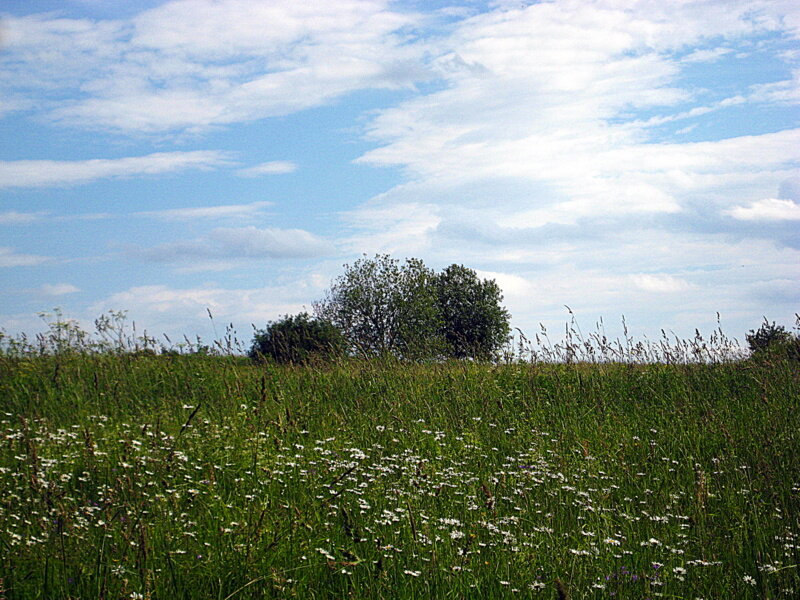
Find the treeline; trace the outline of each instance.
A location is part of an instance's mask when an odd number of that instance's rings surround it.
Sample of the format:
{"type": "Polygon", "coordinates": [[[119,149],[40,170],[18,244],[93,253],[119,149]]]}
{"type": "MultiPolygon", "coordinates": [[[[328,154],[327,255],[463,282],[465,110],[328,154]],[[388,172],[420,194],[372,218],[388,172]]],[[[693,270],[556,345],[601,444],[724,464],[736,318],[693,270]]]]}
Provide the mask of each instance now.
{"type": "Polygon", "coordinates": [[[510,314],[502,305],[502,292],[494,280],[481,279],[473,269],[454,264],[437,273],[415,258],[402,262],[387,255],[378,255],[373,258],[363,257],[351,265],[345,265],[345,272],[334,281],[323,299],[313,304],[314,314],[289,315],[269,323],[265,329],[257,331],[249,355],[255,359],[269,358],[281,362],[304,362],[312,358],[328,359],[350,355],[366,357],[390,356],[411,360],[452,358],[482,360],[496,359],[508,340],[510,332],[510,314]]]}
{"type": "Polygon", "coordinates": [[[313,304],[313,315],[305,312],[280,318],[256,333],[248,354],[256,361],[270,360],[281,363],[305,363],[311,361],[328,361],[348,356],[371,357],[385,356],[414,360],[455,358],[489,361],[502,357],[545,362],[596,362],[673,363],[729,361],[743,358],[800,360],[800,337],[765,319],[759,328],[746,333],[747,351],[718,329],[706,340],[697,331],[694,338],[688,340],[664,338],[655,342],[608,340],[600,332],[583,339],[578,328],[568,326],[566,340],[550,344],[545,334],[533,344],[521,331],[514,346],[510,336],[510,315],[502,305],[502,292],[494,280],[481,279],[474,270],[454,263],[437,274],[418,259],[408,259],[403,263],[384,254],[371,258],[364,256],[352,265],[345,265],[343,274],[334,280],[324,299],[313,304]]]}
{"type": "MultiPolygon", "coordinates": [[[[414,361],[469,360],[488,362],[501,360],[558,363],[584,362],[665,363],[715,363],[750,358],[800,361],[800,336],[769,320],[745,334],[746,348],[717,328],[706,339],[697,331],[693,338],[682,339],[665,334],[658,340],[638,340],[628,337],[608,340],[601,329],[584,337],[573,316],[563,339],[551,342],[544,327],[529,340],[519,329],[512,339],[509,310],[502,306],[503,294],[495,280],[480,278],[475,270],[454,263],[437,273],[415,257],[402,262],[385,254],[370,258],[366,256],[345,267],[343,274],[334,279],[322,299],[312,304],[312,311],[283,316],[258,329],[250,342],[241,342],[232,324],[225,328],[225,334],[208,344],[199,338],[172,340],[165,334],[157,338],[130,326],[125,311],[111,311],[95,320],[95,333],[90,333],[56,309],[53,314],[40,313],[48,329],[30,338],[24,334],[12,336],[0,329],[0,357],[26,357],[38,355],[90,354],[247,356],[253,361],[297,364],[327,362],[351,358],[367,359],[384,358],[414,361]]],[[[794,330],[800,332],[800,315],[794,330]]]]}

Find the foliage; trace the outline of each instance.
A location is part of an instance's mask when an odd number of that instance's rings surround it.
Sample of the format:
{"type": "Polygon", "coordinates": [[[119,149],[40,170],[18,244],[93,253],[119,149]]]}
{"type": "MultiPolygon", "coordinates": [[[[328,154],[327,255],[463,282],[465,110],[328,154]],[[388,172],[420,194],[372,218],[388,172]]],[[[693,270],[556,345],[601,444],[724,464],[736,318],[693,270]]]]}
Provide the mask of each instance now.
{"type": "Polygon", "coordinates": [[[420,259],[407,259],[403,264],[387,255],[377,255],[374,259],[363,257],[351,265],[345,265],[345,273],[335,280],[325,299],[315,305],[316,314],[328,319],[339,327],[355,350],[365,356],[392,355],[403,358],[438,358],[442,357],[492,359],[509,337],[509,313],[499,305],[503,297],[495,281],[481,281],[473,270],[460,265],[451,265],[439,274],[426,267],[420,259]]]}
{"type": "Polygon", "coordinates": [[[435,274],[418,259],[407,259],[403,264],[387,255],[377,255],[373,260],[363,256],[352,265],[345,265],[345,272],[334,281],[325,298],[314,305],[317,316],[328,320],[339,327],[354,350],[364,356],[394,355],[405,359],[440,355],[445,344],[440,334],[442,323],[438,310],[435,286],[435,274]]]}
{"type": "Polygon", "coordinates": [[[800,415],[796,365],[780,360],[686,365],[603,363],[485,365],[458,360],[434,365],[346,359],[324,369],[253,363],[230,356],[141,356],[109,352],[0,358],[0,490],[0,598],[157,598],[254,600],[264,598],[359,598],[363,600],[429,598],[650,598],[793,598],[800,587],[799,551],[800,415]]]}
{"type": "Polygon", "coordinates": [[[268,357],[279,363],[303,363],[316,359],[329,359],[343,356],[345,352],[345,341],[340,331],[333,324],[325,320],[315,318],[304,312],[294,316],[287,315],[279,320],[270,322],[265,329],[256,332],[253,343],[248,355],[251,359],[261,360],[268,357]]]}
{"type": "Polygon", "coordinates": [[[800,360],[800,336],[794,335],[787,331],[784,326],[771,323],[766,318],[758,330],[752,330],[745,336],[752,354],[755,358],[779,355],[800,360]]]}
{"type": "Polygon", "coordinates": [[[447,342],[450,355],[456,358],[471,358],[487,360],[493,358],[507,340],[510,332],[509,322],[510,316],[507,310],[500,305],[503,299],[501,290],[494,280],[480,280],[475,271],[460,265],[452,264],[436,277],[436,285],[438,304],[442,321],[442,334],[447,342]]]}

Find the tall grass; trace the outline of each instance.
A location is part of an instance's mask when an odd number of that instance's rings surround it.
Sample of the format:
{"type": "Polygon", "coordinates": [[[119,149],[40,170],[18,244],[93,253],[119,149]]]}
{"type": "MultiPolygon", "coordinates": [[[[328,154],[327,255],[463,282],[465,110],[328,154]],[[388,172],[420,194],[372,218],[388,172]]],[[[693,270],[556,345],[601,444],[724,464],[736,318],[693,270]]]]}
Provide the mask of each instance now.
{"type": "Polygon", "coordinates": [[[234,354],[111,352],[5,352],[0,363],[0,598],[503,598],[507,597],[634,598],[793,598],[800,592],[800,456],[799,377],[796,362],[735,360],[694,339],[670,353],[674,360],[634,360],[625,339],[614,347],[621,355],[581,355],[574,338],[567,357],[553,343],[550,354],[496,365],[456,362],[429,364],[355,360],[306,367],[254,365],[234,354]]]}

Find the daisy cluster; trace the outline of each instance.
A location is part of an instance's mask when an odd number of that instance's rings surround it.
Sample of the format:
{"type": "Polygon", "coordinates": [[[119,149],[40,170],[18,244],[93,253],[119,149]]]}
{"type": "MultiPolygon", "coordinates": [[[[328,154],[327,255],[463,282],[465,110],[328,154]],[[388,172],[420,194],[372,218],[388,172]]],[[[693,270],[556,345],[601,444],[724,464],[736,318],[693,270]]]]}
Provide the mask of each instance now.
{"type": "MultiPolygon", "coordinates": [[[[222,421],[199,418],[180,429],[160,426],[152,421],[123,422],[98,414],[67,427],[7,414],[0,424],[0,543],[8,552],[4,565],[15,567],[17,589],[25,590],[25,579],[43,571],[48,584],[76,596],[101,588],[123,597],[160,597],[181,589],[208,589],[225,581],[302,596],[322,582],[336,593],[357,590],[366,597],[398,592],[434,595],[457,589],[463,595],[529,595],[565,587],[573,597],[657,597],[703,593],[712,598],[714,588],[757,592],[767,585],[779,596],[790,597],[796,589],[800,531],[797,516],[779,502],[756,502],[763,494],[752,466],[729,452],[703,461],[665,452],[675,444],[653,427],[622,436],[606,448],[574,443],[562,430],[532,426],[529,415],[515,415],[513,422],[480,415],[449,424],[368,416],[355,427],[347,423],[308,430],[288,417],[254,426],[254,408],[245,404],[222,421]]],[[[182,410],[191,415],[197,406],[186,404],[182,410]]],[[[798,483],[789,492],[796,500],[798,483]]]]}

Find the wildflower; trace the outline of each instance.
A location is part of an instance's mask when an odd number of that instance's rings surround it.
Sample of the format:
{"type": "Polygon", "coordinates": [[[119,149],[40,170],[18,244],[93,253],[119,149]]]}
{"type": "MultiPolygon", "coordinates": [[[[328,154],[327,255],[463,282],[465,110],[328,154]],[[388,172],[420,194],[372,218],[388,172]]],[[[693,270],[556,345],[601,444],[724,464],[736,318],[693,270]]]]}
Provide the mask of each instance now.
{"type": "Polygon", "coordinates": [[[323,548],[316,548],[316,551],[323,555],[323,556],[329,560],[335,560],[335,557],[328,551],[323,548]]]}
{"type": "Polygon", "coordinates": [[[533,582],[528,585],[528,586],[530,590],[534,591],[538,591],[542,590],[546,588],[546,584],[542,582],[533,582]]]}
{"type": "Polygon", "coordinates": [[[756,581],[752,576],[748,575],[744,575],[743,579],[744,583],[754,586],[756,585],[756,581]]]}
{"type": "Polygon", "coordinates": [[[770,564],[759,565],[759,571],[760,571],[768,573],[774,573],[778,571],[779,569],[777,566],[770,564]]]}

